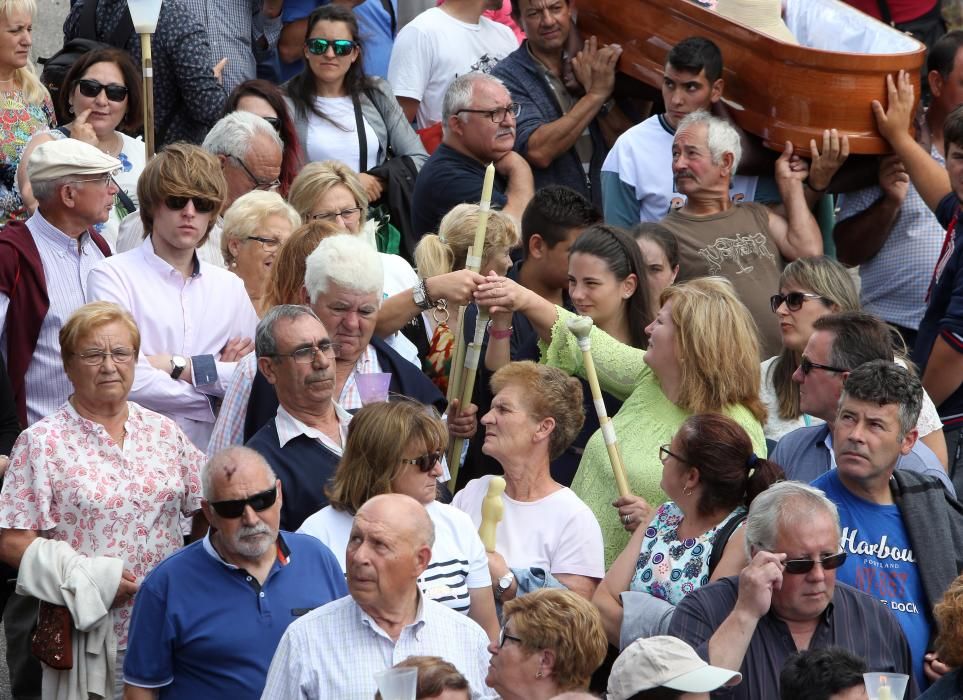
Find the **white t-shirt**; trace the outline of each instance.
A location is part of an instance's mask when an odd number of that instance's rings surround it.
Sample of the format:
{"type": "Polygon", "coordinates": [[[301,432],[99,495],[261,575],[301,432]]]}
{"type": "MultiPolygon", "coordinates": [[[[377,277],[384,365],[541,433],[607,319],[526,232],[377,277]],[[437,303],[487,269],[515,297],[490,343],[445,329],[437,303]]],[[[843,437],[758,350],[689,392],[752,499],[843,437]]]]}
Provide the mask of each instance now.
{"type": "MultiPolygon", "coordinates": [[[[668,214],[670,209],[681,207],[687,199],[684,195],[675,191],[672,169],[672,147],[674,134],[659,115],[654,115],[623,133],[610,150],[602,166],[602,172],[616,172],[624,186],[633,188],[640,206],[639,220],[645,222],[658,222],[668,214]]],[[[733,201],[754,201],[758,178],[736,175],[731,182],[730,191],[733,201]]]]}
{"type": "MultiPolygon", "coordinates": [[[[504,516],[496,528],[496,551],[502,555],[511,568],[539,567],[553,574],[574,574],[602,579],[605,574],[602,532],[594,515],[586,504],[568,488],[563,488],[537,501],[527,502],[516,501],[503,494],[504,516]]],[[[452,504],[469,515],[477,529],[481,523],[481,507],[492,476],[488,475],[471,481],[455,495],[452,504]]]]}
{"type": "MultiPolygon", "coordinates": [[[[352,100],[349,96],[331,98],[315,97],[315,106],[338,126],[308,110],[308,120],[306,141],[307,161],[312,162],[327,160],[339,161],[356,171],[360,171],[360,146],[357,129],[357,123],[352,100]]],[[[377,163],[379,141],[376,132],[362,116],[366,136],[367,156],[367,168],[373,168],[377,163]]]]}
{"type": "Polygon", "coordinates": [[[499,61],[518,48],[518,42],[512,31],[505,26],[482,16],[478,24],[469,24],[453,18],[440,8],[434,7],[423,12],[401,29],[395,40],[388,69],[388,80],[396,97],[409,97],[420,101],[416,119],[418,130],[442,120],[442,101],[449,84],[455,77],[474,71],[489,73],[499,61]]]}
{"type": "MultiPolygon", "coordinates": [[[[435,540],[429,565],[418,580],[426,597],[464,614],[468,614],[470,607],[469,589],[491,587],[491,582],[485,549],[470,518],[464,513],[449,505],[433,502],[426,509],[435,527],[435,540]]],[[[351,514],[326,506],[303,522],[298,532],[316,537],[334,552],[344,572],[346,570],[346,552],[353,519],[351,514]]]]}

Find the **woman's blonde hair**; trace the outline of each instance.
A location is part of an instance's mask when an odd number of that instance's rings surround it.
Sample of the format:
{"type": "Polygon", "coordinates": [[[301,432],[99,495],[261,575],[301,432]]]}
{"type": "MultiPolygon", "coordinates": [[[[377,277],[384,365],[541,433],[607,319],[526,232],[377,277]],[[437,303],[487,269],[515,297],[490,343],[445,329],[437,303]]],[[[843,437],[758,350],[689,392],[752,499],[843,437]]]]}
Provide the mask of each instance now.
{"type": "Polygon", "coordinates": [[[309,163],[301,170],[292,183],[288,198],[288,202],[297,212],[305,224],[309,222],[319,199],[325,196],[329,190],[338,185],[343,185],[350,191],[361,210],[361,218],[359,224],[359,232],[366,222],[368,203],[367,195],[355,171],[339,161],[327,160],[309,163]]]}
{"type": "MultiPolygon", "coordinates": [[[[32,61],[28,60],[26,65],[15,70],[14,80],[21,85],[26,102],[33,104],[39,104],[50,98],[49,92],[39,79],[36,69],[32,61]]],[[[29,15],[32,19],[36,17],[37,9],[35,0],[0,0],[0,16],[9,19],[14,12],[21,12],[29,15]]]]}
{"type": "Polygon", "coordinates": [[[229,243],[233,240],[243,241],[255,235],[269,217],[277,216],[289,222],[292,232],[301,226],[301,219],[295,210],[276,192],[253,190],[237,199],[227,210],[224,215],[221,242],[220,241],[221,252],[226,265],[230,266],[236,259],[230,250],[229,243]]]}
{"type": "Polygon", "coordinates": [[[508,601],[503,608],[503,624],[513,623],[513,635],[520,639],[520,645],[531,654],[547,649],[555,653],[555,662],[551,673],[560,691],[586,689],[594,671],[600,666],[607,653],[607,641],[598,609],[578,594],[563,589],[543,588],[508,601]]]}
{"type": "MultiPolygon", "coordinates": [[[[785,267],[780,277],[780,289],[792,284],[822,297],[812,302],[821,304],[830,312],[857,311],[861,309],[858,291],[850,274],[843,265],[825,255],[794,260],[785,267]]],[[[777,358],[770,366],[769,372],[778,402],[778,415],[787,420],[799,418],[802,414],[800,406],[799,388],[791,378],[801,359],[801,352],[784,347],[777,358]]]]}
{"type": "Polygon", "coordinates": [[[76,352],[77,346],[80,341],[96,330],[111,323],[118,322],[127,328],[130,333],[135,361],[140,348],[140,337],[139,330],[134,319],[130,313],[122,307],[112,302],[102,301],[96,301],[84,305],[76,309],[67,320],[59,332],[59,340],[61,348],[61,356],[65,369],[69,360],[76,352]]]}
{"type": "Polygon", "coordinates": [[[939,603],[934,606],[933,613],[939,630],[935,643],[937,654],[942,662],[952,667],[958,667],[963,666],[963,576],[959,576],[951,583],[939,603]]]}
{"type": "MultiPolygon", "coordinates": [[[[420,277],[426,278],[466,268],[467,250],[473,245],[480,215],[480,207],[476,204],[459,204],[449,211],[440,222],[438,234],[427,234],[422,237],[414,251],[414,261],[420,277]]],[[[488,259],[493,251],[509,250],[519,245],[520,239],[517,228],[511,217],[496,210],[489,213],[485,236],[483,260],[488,259]]]]}
{"type": "Polygon", "coordinates": [[[303,303],[302,292],[305,282],[306,260],[324,238],[343,232],[335,223],[319,220],[299,227],[277,252],[265,285],[264,298],[265,309],[281,304],[299,304],[303,303]]]}
{"type": "Polygon", "coordinates": [[[749,311],[738,298],[731,283],[722,277],[703,277],[668,287],[661,294],[660,305],[672,302],[671,317],[675,326],[676,348],[681,377],[678,405],[691,413],[721,412],[728,406],[742,404],[762,423],[766,418],[766,408],[760,399],[759,344],[757,327],[749,311]]]}
{"type": "Polygon", "coordinates": [[[340,463],[332,480],[326,488],[326,494],[332,507],[336,510],[354,513],[369,499],[378,495],[392,493],[391,483],[409,466],[401,463],[405,452],[414,443],[420,443],[426,452],[443,451],[447,448],[448,430],[433,408],[406,398],[366,405],[355,414],[349,425],[348,437],[340,463]]]}

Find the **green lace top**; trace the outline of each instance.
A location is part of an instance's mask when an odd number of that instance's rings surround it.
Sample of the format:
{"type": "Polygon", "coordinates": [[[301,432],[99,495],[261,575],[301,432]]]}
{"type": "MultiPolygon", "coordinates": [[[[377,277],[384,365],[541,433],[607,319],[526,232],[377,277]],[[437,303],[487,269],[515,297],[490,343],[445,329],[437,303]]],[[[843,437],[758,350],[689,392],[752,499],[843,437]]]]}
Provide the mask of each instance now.
{"type": "MultiPolygon", "coordinates": [[[[666,501],[667,497],[660,488],[662,465],[659,459],[659,446],[668,443],[690,413],[672,403],[662,391],[658,380],[644,360],[645,351],[623,344],[594,326],[591,332],[592,353],[601,389],[624,401],[621,410],[612,418],[630,489],[655,507],[666,501]]],[[[571,489],[593,510],[604,534],[606,570],[626,545],[630,535],[624,528],[611,502],[619,496],[601,431],[596,431],[588,441],[571,489]]],[[[551,344],[539,343],[542,362],[559,368],[569,373],[584,376],[583,358],[575,337],[565,326],[566,319],[575,315],[557,306],[558,317],[552,329],[551,344]]],[[[756,455],[766,456],[766,445],[762,426],[745,406],[737,405],[725,408],[723,412],[742,426],[750,436],[756,455]]]]}

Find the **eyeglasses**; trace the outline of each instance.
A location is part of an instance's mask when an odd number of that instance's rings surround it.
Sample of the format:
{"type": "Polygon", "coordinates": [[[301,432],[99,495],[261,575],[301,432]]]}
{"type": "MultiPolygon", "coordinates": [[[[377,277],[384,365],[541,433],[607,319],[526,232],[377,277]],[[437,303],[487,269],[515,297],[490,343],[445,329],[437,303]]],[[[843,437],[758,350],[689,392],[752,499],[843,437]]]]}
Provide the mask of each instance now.
{"type": "Polygon", "coordinates": [[[498,647],[499,649],[503,648],[506,640],[511,640],[517,643],[522,644],[523,640],[517,637],[510,635],[506,632],[505,627],[502,627],[500,630],[498,640],[498,647]]]}
{"type": "Polygon", "coordinates": [[[183,209],[189,201],[193,203],[195,210],[200,213],[211,213],[216,207],[216,202],[207,198],[199,197],[167,196],[164,201],[167,208],[173,211],[179,211],[183,209]]]}
{"type": "Polygon", "coordinates": [[[782,294],[775,294],[770,297],[770,304],[772,312],[775,314],[779,306],[785,303],[789,311],[798,311],[807,299],[823,299],[822,295],[804,292],[790,292],[784,295],[782,294]]]}
{"type": "Polygon", "coordinates": [[[127,86],[116,84],[103,84],[95,80],[89,79],[82,79],[77,82],[77,86],[82,96],[90,98],[96,98],[103,90],[108,100],[114,102],[123,102],[127,97],[129,92],[127,86]]]}
{"type": "Polygon", "coordinates": [[[244,240],[254,241],[259,242],[264,250],[269,252],[277,249],[281,245],[281,241],[276,238],[269,238],[257,236],[249,236],[244,240]]]}
{"type": "Polygon", "coordinates": [[[282,122],[280,118],[274,117],[267,117],[265,116],[261,118],[269,123],[276,132],[280,134],[281,130],[282,122]]]}
{"type": "Polygon", "coordinates": [[[133,348],[121,347],[109,351],[93,350],[80,353],[74,353],[74,355],[80,358],[84,364],[91,366],[100,366],[109,356],[115,364],[129,364],[135,355],[133,348]]]}
{"type": "Polygon", "coordinates": [[[797,575],[809,573],[813,569],[814,565],[818,562],[824,570],[833,570],[838,568],[843,565],[847,556],[846,552],[840,552],[835,554],[826,556],[816,560],[810,558],[789,560],[783,561],[785,573],[797,575]]]}
{"type": "Polygon", "coordinates": [[[820,369],[828,372],[837,373],[844,373],[849,371],[848,369],[835,367],[812,362],[807,357],[803,356],[800,362],[800,369],[804,375],[809,375],[813,369],[820,369]]]}
{"type": "Polygon", "coordinates": [[[219,516],[230,519],[234,519],[242,516],[247,506],[249,506],[256,512],[261,512],[274,505],[277,497],[277,487],[276,485],[269,489],[253,495],[245,499],[219,501],[210,503],[211,507],[219,516]]]}
{"type": "Polygon", "coordinates": [[[660,461],[665,462],[670,456],[681,462],[688,464],[688,460],[684,459],[670,451],[670,445],[664,443],[659,449],[660,461]]]}
{"type": "Polygon", "coordinates": [[[353,207],[339,211],[327,213],[315,213],[310,215],[310,219],[315,220],[322,220],[334,222],[339,216],[345,223],[360,218],[361,207],[353,207]]]}
{"type": "Polygon", "coordinates": [[[270,356],[273,357],[281,358],[288,357],[293,358],[294,362],[298,364],[310,364],[314,361],[316,354],[320,353],[326,357],[331,358],[335,356],[340,349],[340,344],[333,343],[328,341],[324,341],[319,344],[301,348],[290,353],[276,353],[270,356]]]}
{"type": "Polygon", "coordinates": [[[327,53],[329,47],[333,48],[335,56],[342,57],[350,55],[358,45],[355,41],[342,39],[334,40],[319,38],[312,38],[305,41],[305,46],[312,55],[323,55],[327,53]]]}
{"type": "Polygon", "coordinates": [[[263,181],[256,177],[240,157],[232,156],[230,157],[238,163],[255,185],[254,189],[262,191],[269,191],[276,190],[281,184],[278,177],[271,181],[263,181]]]}
{"type": "Polygon", "coordinates": [[[518,117],[521,110],[521,104],[513,102],[506,107],[499,107],[492,110],[462,109],[458,110],[455,114],[466,113],[471,113],[487,115],[493,123],[499,124],[504,121],[509,113],[514,117],[518,117]]]}
{"type": "Polygon", "coordinates": [[[118,169],[90,178],[74,179],[66,181],[70,183],[80,183],[93,182],[102,184],[109,187],[113,182],[115,175],[119,174],[119,169],[118,169]]]}
{"type": "Polygon", "coordinates": [[[402,458],[400,461],[404,464],[408,464],[417,465],[419,469],[422,473],[429,473],[433,468],[441,459],[443,455],[441,451],[434,451],[415,458],[402,458]]]}

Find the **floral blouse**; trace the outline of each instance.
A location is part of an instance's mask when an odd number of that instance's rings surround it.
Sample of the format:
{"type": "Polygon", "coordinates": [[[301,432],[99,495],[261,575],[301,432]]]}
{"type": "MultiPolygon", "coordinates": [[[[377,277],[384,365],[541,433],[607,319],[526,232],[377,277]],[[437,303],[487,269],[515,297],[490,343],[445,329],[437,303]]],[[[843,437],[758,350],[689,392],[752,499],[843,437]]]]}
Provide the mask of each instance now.
{"type": "Polygon", "coordinates": [[[684,516],[680,508],[673,502],[669,501],[661,505],[652,521],[646,530],[634,576],[630,584],[630,590],[648,593],[677,606],[682,598],[709,582],[708,563],[716,535],[730,519],[746,512],[743,506],[738,507],[719,524],[695,538],[679,539],[678,530],[684,516]]]}
{"type": "Polygon", "coordinates": [[[12,220],[22,220],[26,218],[26,212],[16,182],[16,173],[23,151],[33,134],[56,126],[55,112],[49,95],[40,103],[28,104],[22,91],[18,89],[14,91],[0,90],[0,227],[12,220]]]}
{"type": "MultiPolygon", "coordinates": [[[[182,547],[181,516],[189,516],[201,508],[200,470],[205,457],[170,419],[130,402],[124,447],[120,447],[100,424],[81,417],[69,402],[25,430],[16,441],[0,495],[0,527],[39,531],[47,538],[68,542],[75,551],[86,556],[109,556],[119,558],[139,583],[159,562],[182,547]]],[[[110,610],[120,650],[126,648],[128,626],[133,604],[133,599],[122,607],[110,610]]]]}

